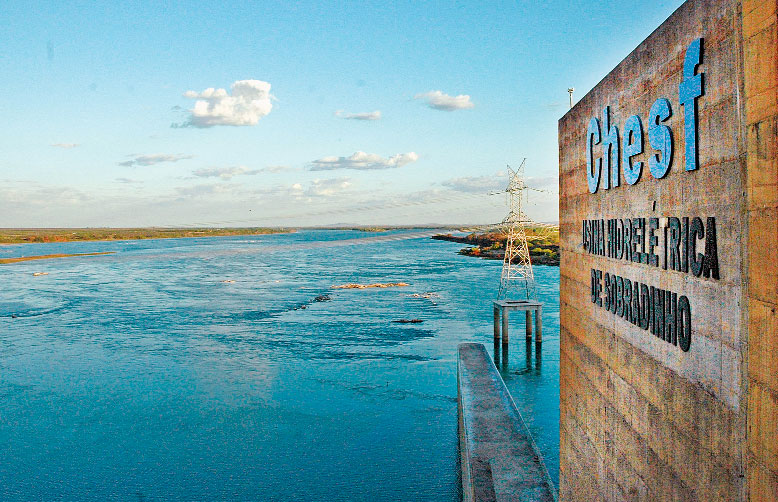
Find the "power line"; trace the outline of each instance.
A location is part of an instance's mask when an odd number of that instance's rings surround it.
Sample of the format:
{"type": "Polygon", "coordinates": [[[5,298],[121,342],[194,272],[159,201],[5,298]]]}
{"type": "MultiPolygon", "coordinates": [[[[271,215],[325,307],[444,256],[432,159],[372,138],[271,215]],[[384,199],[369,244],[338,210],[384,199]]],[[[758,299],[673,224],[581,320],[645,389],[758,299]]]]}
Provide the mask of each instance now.
{"type": "MultiPolygon", "coordinates": [[[[463,193],[453,194],[446,194],[413,201],[403,200],[386,201],[382,203],[367,203],[323,210],[298,211],[291,213],[285,212],[269,214],[265,216],[229,220],[209,221],[181,224],[171,224],[161,225],[162,228],[184,228],[230,226],[240,224],[256,224],[269,220],[276,222],[280,220],[287,220],[310,217],[332,216],[336,215],[361,213],[426,206],[443,203],[458,203],[458,209],[485,204],[493,204],[485,197],[487,193],[463,193]]],[[[426,211],[425,213],[449,211],[447,207],[438,210],[426,211]]]]}

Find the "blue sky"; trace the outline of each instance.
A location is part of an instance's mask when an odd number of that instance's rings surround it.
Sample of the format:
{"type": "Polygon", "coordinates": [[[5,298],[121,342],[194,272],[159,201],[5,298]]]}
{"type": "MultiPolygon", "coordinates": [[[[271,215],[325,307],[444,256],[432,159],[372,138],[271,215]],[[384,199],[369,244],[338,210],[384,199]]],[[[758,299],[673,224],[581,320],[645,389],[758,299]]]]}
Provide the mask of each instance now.
{"type": "Polygon", "coordinates": [[[505,185],[504,167],[526,158],[528,183],[549,192],[532,195],[526,212],[537,221],[557,221],[557,121],[568,107],[567,87],[573,86],[580,98],[680,5],[680,1],[627,2],[263,2],[247,3],[189,2],[180,4],[50,3],[4,2],[0,7],[0,64],[3,77],[0,108],[5,124],[0,144],[0,227],[198,225],[279,226],[337,224],[494,223],[506,212],[504,197],[486,194],[505,185]]]}

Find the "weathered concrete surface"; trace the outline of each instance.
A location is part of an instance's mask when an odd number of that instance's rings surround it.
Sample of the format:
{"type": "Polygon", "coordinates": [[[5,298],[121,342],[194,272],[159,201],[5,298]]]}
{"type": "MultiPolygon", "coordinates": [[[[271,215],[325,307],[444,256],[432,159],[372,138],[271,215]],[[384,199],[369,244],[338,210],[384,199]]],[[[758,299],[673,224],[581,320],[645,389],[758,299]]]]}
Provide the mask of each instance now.
{"type": "Polygon", "coordinates": [[[458,349],[458,394],[460,451],[462,472],[463,494],[464,501],[535,501],[550,502],[555,500],[555,491],[547,470],[527,429],[506,387],[483,345],[474,343],[462,343],[458,349]]]}
{"type": "MultiPolygon", "coordinates": [[[[778,501],[778,221],[778,35],[776,29],[776,0],[690,0],[683,5],[559,121],[561,294],[560,447],[560,500],[589,500],[778,501]],[[721,280],[716,280],[586,253],[582,248],[581,221],[593,219],[672,216],[716,217],[721,280]],[[637,113],[646,128],[650,105],[658,98],[669,98],[673,113],[669,121],[675,143],[673,165],[664,180],[653,179],[645,167],[640,182],[590,194],[586,182],[586,131],[589,120],[610,105],[611,118],[622,134],[626,118],[637,113]],[[590,272],[593,268],[688,295],[693,309],[692,346],[686,353],[590,302],[590,272]],[[703,61],[698,71],[705,73],[705,95],[699,98],[699,170],[684,171],[684,121],[678,95],[686,47],[699,37],[704,38],[703,61]]],[[[646,136],[646,149],[633,160],[646,163],[653,152],[646,136]]]]}
{"type": "Polygon", "coordinates": [[[775,256],[778,245],[778,29],[777,0],[757,1],[750,0],[742,3],[742,30],[744,58],[745,92],[744,98],[747,152],[746,167],[748,234],[749,244],[747,265],[748,273],[748,365],[747,472],[749,499],[753,501],[778,501],[778,313],[778,261],[775,256]]]}

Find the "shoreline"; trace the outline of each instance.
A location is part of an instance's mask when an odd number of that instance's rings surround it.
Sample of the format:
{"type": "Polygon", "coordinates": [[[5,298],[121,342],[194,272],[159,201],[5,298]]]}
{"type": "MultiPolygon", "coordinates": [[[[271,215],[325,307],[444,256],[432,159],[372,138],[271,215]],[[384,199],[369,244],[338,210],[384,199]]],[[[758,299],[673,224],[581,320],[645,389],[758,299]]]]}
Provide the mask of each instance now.
{"type": "MultiPolygon", "coordinates": [[[[460,249],[457,254],[493,260],[504,260],[505,252],[505,235],[496,233],[482,234],[473,233],[465,236],[455,236],[451,234],[440,234],[432,236],[431,239],[467,244],[471,246],[460,249]]],[[[533,265],[560,266],[558,238],[540,238],[528,235],[530,258],[533,265]]]]}
{"type": "Polygon", "coordinates": [[[43,255],[8,258],[0,258],[0,264],[10,264],[29,261],[51,259],[59,258],[76,257],[94,256],[114,254],[117,252],[113,251],[109,251],[107,252],[79,253],[67,254],[63,253],[43,255]]]}
{"type": "Polygon", "coordinates": [[[151,227],[147,228],[4,228],[0,228],[0,246],[10,245],[73,242],[104,242],[138,240],[159,239],[190,238],[267,235],[296,232],[296,228],[271,228],[257,227],[228,229],[224,228],[163,229],[151,227]]]}

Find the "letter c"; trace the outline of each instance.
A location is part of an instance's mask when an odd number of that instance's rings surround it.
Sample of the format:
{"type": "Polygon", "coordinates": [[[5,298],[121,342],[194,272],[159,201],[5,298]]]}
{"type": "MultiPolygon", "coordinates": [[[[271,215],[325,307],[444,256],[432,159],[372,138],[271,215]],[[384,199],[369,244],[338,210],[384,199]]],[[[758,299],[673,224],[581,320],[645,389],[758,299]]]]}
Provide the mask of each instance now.
{"type": "Polygon", "coordinates": [[[602,167],[602,158],[597,158],[596,161],[593,157],[593,145],[598,145],[601,141],[600,123],[597,118],[592,118],[589,123],[587,134],[586,152],[587,162],[587,176],[588,186],[590,193],[596,193],[598,189],[602,167]]]}

